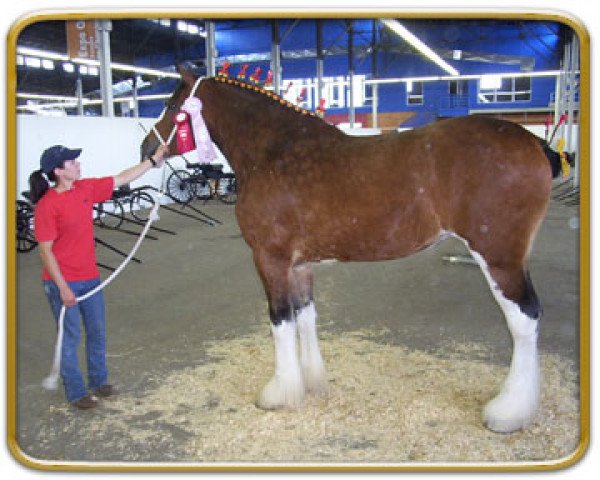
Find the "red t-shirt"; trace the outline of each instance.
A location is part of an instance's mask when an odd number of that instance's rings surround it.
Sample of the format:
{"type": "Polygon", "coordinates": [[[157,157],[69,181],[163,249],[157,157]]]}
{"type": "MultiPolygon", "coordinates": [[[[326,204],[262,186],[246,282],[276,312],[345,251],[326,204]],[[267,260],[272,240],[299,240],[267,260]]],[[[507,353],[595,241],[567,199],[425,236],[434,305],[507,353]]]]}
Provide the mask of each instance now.
{"type": "MultiPolygon", "coordinates": [[[[49,189],[44,196],[40,199],[35,208],[34,225],[35,237],[38,242],[53,241],[52,251],[56,258],[62,274],[66,281],[78,281],[94,279],[100,276],[96,261],[93,220],[93,205],[111,198],[114,186],[114,177],[106,177],[75,181],[71,189],[60,193],[53,188],[49,189]]],[[[52,279],[45,267],[42,276],[45,281],[52,279]]]]}

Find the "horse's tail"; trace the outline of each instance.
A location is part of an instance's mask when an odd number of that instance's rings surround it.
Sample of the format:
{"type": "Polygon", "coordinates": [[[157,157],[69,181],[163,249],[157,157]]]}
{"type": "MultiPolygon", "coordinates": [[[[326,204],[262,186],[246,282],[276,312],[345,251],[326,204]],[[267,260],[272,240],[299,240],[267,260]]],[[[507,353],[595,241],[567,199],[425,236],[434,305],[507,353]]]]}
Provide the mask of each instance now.
{"type": "MultiPolygon", "coordinates": [[[[552,149],[545,139],[539,138],[540,143],[549,162],[551,166],[552,172],[552,178],[558,177],[561,173],[561,161],[560,154],[552,149]]],[[[566,159],[570,166],[573,167],[575,163],[575,153],[570,153],[566,152],[566,159]]]]}

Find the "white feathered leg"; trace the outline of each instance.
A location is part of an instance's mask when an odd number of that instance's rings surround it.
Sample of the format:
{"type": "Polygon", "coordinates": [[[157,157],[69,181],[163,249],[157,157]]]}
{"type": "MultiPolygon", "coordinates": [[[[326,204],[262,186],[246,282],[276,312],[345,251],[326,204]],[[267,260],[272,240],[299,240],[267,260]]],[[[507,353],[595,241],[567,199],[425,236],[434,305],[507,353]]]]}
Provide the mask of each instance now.
{"type": "Polygon", "coordinates": [[[537,333],[538,321],[530,318],[521,312],[518,305],[505,299],[506,304],[503,308],[513,340],[513,354],[509,373],[499,394],[485,406],[483,413],[483,421],[488,428],[494,431],[507,433],[521,429],[527,426],[535,415],[539,401],[540,380],[539,363],[537,349],[537,333]]]}
{"type": "Polygon", "coordinates": [[[327,382],[327,377],[320,350],[316,328],[316,321],[317,315],[314,303],[311,302],[299,311],[297,315],[298,328],[300,341],[300,362],[306,391],[315,394],[321,394],[326,393],[328,385],[327,382]]]}
{"type": "Polygon", "coordinates": [[[473,256],[478,262],[490,286],[492,293],[503,311],[513,340],[513,353],[509,373],[499,394],[486,405],[483,412],[483,422],[489,429],[497,432],[506,433],[524,428],[531,422],[537,410],[540,394],[540,372],[537,348],[538,326],[539,321],[530,317],[521,311],[519,305],[505,297],[491,276],[485,260],[475,252],[471,252],[473,256]]]}
{"type": "Polygon", "coordinates": [[[262,391],[257,402],[257,406],[264,409],[295,408],[301,405],[304,397],[304,384],[296,349],[296,336],[297,326],[295,321],[283,321],[277,325],[272,325],[272,330],[275,347],[275,374],[262,391]]]}

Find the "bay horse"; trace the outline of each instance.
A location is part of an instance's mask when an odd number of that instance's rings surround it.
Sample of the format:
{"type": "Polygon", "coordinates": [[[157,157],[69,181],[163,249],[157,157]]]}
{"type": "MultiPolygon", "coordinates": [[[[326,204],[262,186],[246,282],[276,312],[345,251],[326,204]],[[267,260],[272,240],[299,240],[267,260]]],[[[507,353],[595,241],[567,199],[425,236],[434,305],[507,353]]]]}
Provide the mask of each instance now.
{"type": "Polygon", "coordinates": [[[267,409],[299,406],[307,392],[317,394],[327,391],[327,376],[318,344],[311,264],[326,261],[379,261],[409,256],[450,235],[461,240],[478,263],[505,317],[514,343],[510,371],[499,394],[484,407],[483,424],[496,432],[509,432],[524,428],[535,414],[539,399],[538,325],[542,311],[527,268],[528,255],[549,203],[552,181],[551,167],[538,138],[517,124],[477,115],[443,120],[408,131],[368,137],[351,137],[313,114],[286,102],[272,92],[222,76],[198,80],[191,71],[180,68],[181,80],[154,129],[145,138],[141,147],[142,158],[153,153],[159,144],[159,136],[168,139],[173,127],[173,117],[190,93],[201,100],[207,130],[234,170],[238,181],[238,198],[235,213],[242,235],[252,251],[255,265],[266,292],[275,350],[275,373],[257,399],[257,406],[267,409]],[[296,349],[297,334],[300,348],[296,349]]]}

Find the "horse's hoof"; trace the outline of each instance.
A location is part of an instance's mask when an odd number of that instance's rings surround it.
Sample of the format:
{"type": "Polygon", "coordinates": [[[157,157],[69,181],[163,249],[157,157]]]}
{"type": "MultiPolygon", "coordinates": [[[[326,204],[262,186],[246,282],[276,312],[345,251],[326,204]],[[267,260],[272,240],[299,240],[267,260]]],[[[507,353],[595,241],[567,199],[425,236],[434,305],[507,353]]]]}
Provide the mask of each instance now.
{"type": "Polygon", "coordinates": [[[256,407],[267,410],[272,410],[286,408],[297,408],[302,405],[304,398],[304,386],[301,380],[296,382],[286,383],[282,382],[278,377],[273,377],[269,383],[264,388],[256,402],[256,407]]]}
{"type": "Polygon", "coordinates": [[[529,425],[535,415],[536,407],[535,403],[523,401],[505,394],[500,394],[486,405],[483,411],[483,422],[486,428],[497,433],[511,433],[523,429],[529,425]]]}

